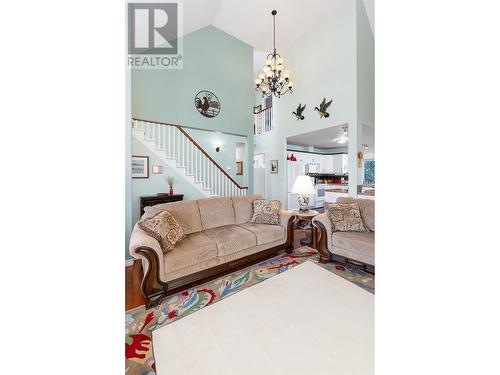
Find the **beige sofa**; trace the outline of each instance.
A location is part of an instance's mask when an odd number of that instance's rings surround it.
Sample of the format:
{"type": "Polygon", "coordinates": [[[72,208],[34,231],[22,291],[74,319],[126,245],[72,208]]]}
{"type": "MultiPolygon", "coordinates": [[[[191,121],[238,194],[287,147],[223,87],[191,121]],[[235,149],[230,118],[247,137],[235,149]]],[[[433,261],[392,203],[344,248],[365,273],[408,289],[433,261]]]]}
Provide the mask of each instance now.
{"type": "Polygon", "coordinates": [[[175,202],[146,207],[142,218],[151,218],[164,209],[169,211],[182,227],[186,236],[171,252],[163,253],[158,242],[152,237],[135,225],[131,236],[129,249],[132,256],[142,261],[144,275],[141,287],[146,300],[146,308],[157,302],[164,295],[174,293],[201,281],[271,256],[284,249],[291,253],[293,242],[293,234],[292,225],[294,217],[291,211],[281,211],[281,225],[253,224],[249,222],[253,213],[253,200],[262,197],[258,196],[237,196],[239,197],[213,198],[175,202]]]}
{"type": "Polygon", "coordinates": [[[368,232],[332,232],[331,224],[326,212],[319,215],[313,218],[313,225],[316,229],[317,236],[317,249],[320,253],[320,261],[325,262],[331,260],[335,260],[345,262],[350,262],[358,265],[362,265],[367,271],[374,273],[375,269],[375,201],[364,199],[355,199],[347,197],[338,197],[336,203],[358,202],[361,214],[366,225],[370,231],[368,232]]]}

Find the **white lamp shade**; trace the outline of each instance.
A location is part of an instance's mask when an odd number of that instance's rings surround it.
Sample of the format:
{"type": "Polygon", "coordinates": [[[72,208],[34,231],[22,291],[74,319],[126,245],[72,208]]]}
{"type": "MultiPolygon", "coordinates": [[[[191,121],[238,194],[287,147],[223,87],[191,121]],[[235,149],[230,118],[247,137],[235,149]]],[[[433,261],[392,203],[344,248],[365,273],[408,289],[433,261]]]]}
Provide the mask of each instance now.
{"type": "Polygon", "coordinates": [[[305,175],[298,175],[294,183],[293,187],[291,191],[293,193],[301,194],[302,195],[313,194],[315,193],[315,189],[310,177],[305,175]]]}

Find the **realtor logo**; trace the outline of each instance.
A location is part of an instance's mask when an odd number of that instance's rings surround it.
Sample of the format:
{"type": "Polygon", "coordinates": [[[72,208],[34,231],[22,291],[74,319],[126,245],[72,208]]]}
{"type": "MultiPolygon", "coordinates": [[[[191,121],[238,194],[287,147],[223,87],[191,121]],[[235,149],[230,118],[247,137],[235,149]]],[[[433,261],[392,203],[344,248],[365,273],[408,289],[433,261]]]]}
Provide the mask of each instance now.
{"type": "Polygon", "coordinates": [[[169,3],[128,3],[128,63],[129,67],[146,69],[179,68],[182,60],[181,47],[179,40],[180,30],[179,4],[171,2],[169,3]]]}

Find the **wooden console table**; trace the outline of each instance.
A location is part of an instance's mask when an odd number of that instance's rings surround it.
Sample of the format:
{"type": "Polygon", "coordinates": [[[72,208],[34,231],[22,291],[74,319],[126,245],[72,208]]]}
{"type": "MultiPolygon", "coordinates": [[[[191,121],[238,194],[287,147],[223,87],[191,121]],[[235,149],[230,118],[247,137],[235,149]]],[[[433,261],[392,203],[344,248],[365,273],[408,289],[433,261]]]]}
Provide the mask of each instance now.
{"type": "Polygon", "coordinates": [[[148,196],[141,196],[140,199],[140,215],[141,217],[144,213],[144,208],[147,206],[151,206],[164,203],[179,201],[183,200],[183,194],[175,194],[171,196],[169,195],[160,194],[162,195],[148,196]]]}

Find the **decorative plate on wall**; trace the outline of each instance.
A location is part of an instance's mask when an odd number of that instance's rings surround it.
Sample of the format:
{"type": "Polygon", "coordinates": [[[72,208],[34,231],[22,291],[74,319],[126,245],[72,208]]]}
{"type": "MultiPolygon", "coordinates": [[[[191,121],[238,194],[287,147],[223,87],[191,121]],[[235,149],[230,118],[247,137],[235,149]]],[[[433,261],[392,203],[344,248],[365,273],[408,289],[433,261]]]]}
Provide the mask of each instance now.
{"type": "Polygon", "coordinates": [[[204,90],[197,93],[195,100],[195,106],[199,112],[201,114],[206,117],[211,118],[216,117],[219,113],[221,108],[219,100],[216,95],[209,91],[204,90]]]}

